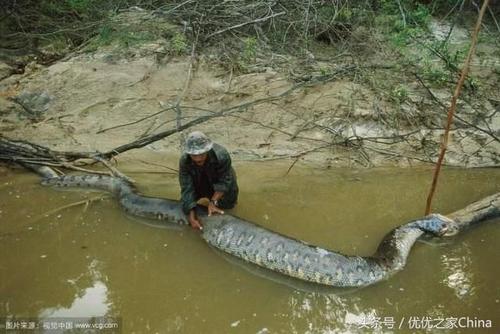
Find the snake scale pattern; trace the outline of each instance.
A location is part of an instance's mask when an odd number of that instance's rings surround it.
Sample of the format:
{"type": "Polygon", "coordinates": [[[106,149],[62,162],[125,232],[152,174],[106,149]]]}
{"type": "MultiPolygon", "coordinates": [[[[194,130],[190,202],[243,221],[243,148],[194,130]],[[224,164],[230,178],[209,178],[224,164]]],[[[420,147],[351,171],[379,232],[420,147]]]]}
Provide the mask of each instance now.
{"type": "MultiPolygon", "coordinates": [[[[459,214],[452,220],[444,216],[435,214],[415,220],[395,228],[386,235],[379,245],[374,255],[366,257],[345,255],[334,251],[312,245],[277,233],[235,216],[226,215],[203,216],[204,226],[201,236],[207,243],[220,250],[251,263],[302,280],[330,286],[343,287],[357,287],[369,285],[385,279],[403,268],[413,244],[421,235],[428,233],[439,236],[456,233],[467,226],[464,217],[461,225],[456,223],[461,219],[459,214]]],[[[144,196],[126,181],[116,177],[89,174],[83,175],[70,175],[58,176],[49,170],[37,171],[44,177],[41,183],[48,186],[65,187],[82,187],[102,189],[113,193],[124,210],[130,214],[177,224],[188,224],[187,218],[183,212],[179,201],[144,196]]],[[[487,211],[481,219],[500,214],[498,207],[493,206],[493,210],[487,211]]]]}

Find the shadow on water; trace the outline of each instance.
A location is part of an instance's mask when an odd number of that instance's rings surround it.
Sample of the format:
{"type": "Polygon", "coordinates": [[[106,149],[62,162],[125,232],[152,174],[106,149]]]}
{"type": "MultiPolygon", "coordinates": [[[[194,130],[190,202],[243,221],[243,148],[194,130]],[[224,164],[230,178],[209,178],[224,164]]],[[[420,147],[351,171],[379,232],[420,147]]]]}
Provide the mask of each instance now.
{"type": "Polygon", "coordinates": [[[147,226],[152,228],[169,230],[172,231],[183,231],[187,228],[186,226],[172,223],[168,223],[152,219],[145,218],[139,217],[126,213],[124,213],[124,215],[128,221],[133,222],[131,223],[136,223],[147,226]]]}

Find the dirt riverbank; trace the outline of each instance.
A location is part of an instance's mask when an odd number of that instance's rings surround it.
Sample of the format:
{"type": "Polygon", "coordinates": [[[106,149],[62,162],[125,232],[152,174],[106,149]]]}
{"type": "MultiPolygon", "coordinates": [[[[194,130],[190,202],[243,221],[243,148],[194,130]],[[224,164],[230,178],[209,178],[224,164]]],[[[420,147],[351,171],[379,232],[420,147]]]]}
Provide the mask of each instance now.
{"type": "MultiPolygon", "coordinates": [[[[308,163],[324,168],[339,166],[406,166],[435,162],[451,92],[449,88],[420,84],[418,76],[410,80],[395,70],[396,57],[385,51],[374,51],[374,56],[352,56],[321,58],[312,54],[305,60],[290,56],[273,55],[276,61],[257,60],[258,66],[244,73],[217,64],[208,53],[197,56],[166,56],[164,42],[139,44],[124,52],[113,46],[102,47],[90,52],[78,53],[46,66],[31,62],[24,69],[24,73],[15,75],[7,63],[0,66],[0,132],[10,138],[28,140],[57,150],[96,151],[108,150],[136,139],[176,127],[196,118],[226,110],[225,114],[184,131],[153,143],[141,149],[127,152],[124,157],[159,163],[165,162],[165,157],[179,155],[183,135],[192,130],[200,130],[229,149],[235,160],[255,160],[286,159],[293,163],[308,163]],[[397,87],[385,94],[386,87],[397,87]]],[[[461,101],[446,160],[447,165],[466,167],[499,166],[500,100],[498,70],[497,50],[492,50],[483,57],[477,58],[471,72],[483,81],[478,94],[467,93],[461,101]]]]}

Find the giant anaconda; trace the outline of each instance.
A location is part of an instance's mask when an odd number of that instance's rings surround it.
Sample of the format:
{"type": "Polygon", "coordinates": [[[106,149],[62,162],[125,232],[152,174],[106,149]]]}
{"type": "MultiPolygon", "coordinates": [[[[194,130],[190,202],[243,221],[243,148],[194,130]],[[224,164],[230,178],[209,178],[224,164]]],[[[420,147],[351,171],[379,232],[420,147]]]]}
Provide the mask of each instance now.
{"type": "MultiPolygon", "coordinates": [[[[415,220],[395,228],[385,236],[374,255],[367,257],[343,255],[337,252],[312,245],[277,233],[240,218],[228,214],[203,217],[204,227],[201,235],[206,242],[218,249],[256,265],[306,281],[332,286],[345,287],[366,286],[385,279],[405,266],[408,255],[415,241],[424,233],[430,233],[436,235],[453,234],[467,227],[471,224],[491,217],[500,216],[500,194],[492,195],[488,205],[481,204],[478,208],[470,206],[476,213],[473,218],[467,217],[467,208],[450,215],[454,220],[437,214],[415,220]]],[[[140,194],[127,182],[115,177],[96,175],[75,175],[57,176],[47,169],[43,172],[44,177],[42,184],[60,187],[88,187],[101,189],[111,192],[116,196],[124,210],[131,214],[178,224],[188,224],[179,201],[144,196],[140,194]]]]}

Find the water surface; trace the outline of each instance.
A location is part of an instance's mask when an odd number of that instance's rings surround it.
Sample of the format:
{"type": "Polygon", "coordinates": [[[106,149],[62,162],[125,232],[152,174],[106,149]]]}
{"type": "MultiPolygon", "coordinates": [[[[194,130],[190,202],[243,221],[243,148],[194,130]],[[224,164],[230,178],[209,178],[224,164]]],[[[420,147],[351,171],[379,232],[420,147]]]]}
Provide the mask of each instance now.
{"type": "MultiPolygon", "coordinates": [[[[18,171],[0,177],[0,316],[37,317],[121,316],[124,333],[160,332],[207,333],[327,333],[364,332],[378,321],[379,327],[375,332],[415,332],[416,318],[440,319],[466,317],[493,321],[494,328],[480,332],[498,332],[500,328],[500,270],[497,265],[500,248],[500,220],[484,224],[465,234],[446,240],[427,239],[415,245],[405,269],[388,280],[362,289],[326,289],[298,282],[234,260],[207,246],[195,231],[189,228],[161,227],[123,213],[114,199],[99,191],[61,191],[39,186],[37,176],[18,171]]],[[[312,170],[295,167],[285,176],[289,164],[269,163],[240,163],[237,168],[241,192],[238,206],[232,213],[284,234],[349,254],[371,255],[381,239],[391,228],[423,214],[426,195],[431,179],[431,169],[312,170]]],[[[500,190],[500,169],[448,170],[443,171],[434,205],[435,212],[448,213],[500,190]]],[[[131,173],[145,194],[178,199],[177,176],[166,174],[131,173]]],[[[477,332],[477,329],[455,329],[451,332],[477,332]]]]}

